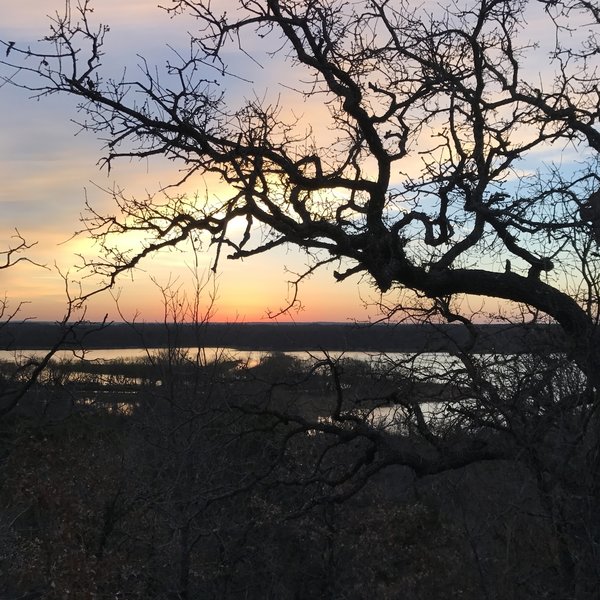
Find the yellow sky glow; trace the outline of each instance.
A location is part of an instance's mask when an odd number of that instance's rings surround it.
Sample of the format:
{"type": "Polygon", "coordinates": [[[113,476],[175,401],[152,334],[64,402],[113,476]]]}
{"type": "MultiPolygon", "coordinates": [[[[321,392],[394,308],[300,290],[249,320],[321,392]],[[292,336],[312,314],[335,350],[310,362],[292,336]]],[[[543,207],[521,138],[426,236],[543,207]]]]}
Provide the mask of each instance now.
{"type": "MultiPolygon", "coordinates": [[[[0,89],[0,162],[0,209],[3,215],[3,226],[0,232],[1,248],[6,248],[15,227],[28,239],[39,242],[27,255],[47,268],[24,264],[0,272],[0,293],[5,289],[15,305],[23,299],[30,302],[24,310],[23,315],[52,320],[62,318],[66,301],[62,273],[75,283],[81,276],[76,267],[81,262],[77,255],[92,257],[99,251],[85,235],[69,239],[81,226],[80,218],[86,198],[100,213],[115,211],[108,190],[117,185],[126,194],[138,197],[160,193],[160,188],[177,180],[177,166],[167,161],[119,162],[110,174],[99,170],[97,162],[102,153],[101,144],[90,134],[78,133],[75,106],[67,99],[58,98],[31,100],[24,91],[5,86],[0,89]]],[[[282,250],[240,261],[220,261],[216,320],[260,321],[284,307],[289,299],[288,280],[294,278],[287,270],[300,273],[307,261],[298,251],[282,250]]],[[[135,62],[135,53],[146,43],[150,57],[160,61],[168,54],[166,43],[186,31],[190,22],[169,19],[154,3],[146,0],[102,0],[95,3],[94,19],[112,25],[107,41],[107,53],[135,62]]],[[[123,314],[131,319],[139,311],[140,317],[148,321],[163,318],[160,292],[152,277],[162,285],[175,280],[188,287],[194,255],[183,252],[163,252],[142,263],[139,271],[121,278],[115,291],[123,314]]],[[[303,321],[327,321],[364,320],[378,314],[375,308],[365,309],[364,300],[375,301],[376,295],[370,287],[354,278],[336,284],[330,270],[322,270],[303,283],[300,296],[304,310],[279,318],[303,321]]],[[[298,120],[299,131],[314,132],[318,145],[326,146],[335,142],[335,134],[324,126],[329,120],[328,108],[322,103],[304,101],[278,82],[285,75],[273,71],[269,64],[256,84],[268,86],[267,99],[281,104],[281,116],[287,121],[298,120]]],[[[64,3],[59,0],[23,0],[2,6],[1,39],[32,43],[43,36],[47,28],[47,15],[63,9],[64,3]]],[[[218,181],[189,181],[173,194],[184,193],[191,198],[197,193],[217,201],[229,193],[218,181]]],[[[120,318],[112,296],[104,293],[90,300],[87,315],[90,319],[101,319],[107,312],[112,320],[120,318]]],[[[422,157],[415,152],[401,164],[403,172],[417,171],[422,165],[422,157]]],[[[208,273],[213,261],[213,254],[201,254],[198,259],[199,271],[208,273]]],[[[83,280],[84,289],[89,291],[100,283],[93,278],[83,280]]],[[[426,142],[435,145],[433,134],[426,142]]],[[[71,283],[74,294],[78,284],[71,283]]]]}

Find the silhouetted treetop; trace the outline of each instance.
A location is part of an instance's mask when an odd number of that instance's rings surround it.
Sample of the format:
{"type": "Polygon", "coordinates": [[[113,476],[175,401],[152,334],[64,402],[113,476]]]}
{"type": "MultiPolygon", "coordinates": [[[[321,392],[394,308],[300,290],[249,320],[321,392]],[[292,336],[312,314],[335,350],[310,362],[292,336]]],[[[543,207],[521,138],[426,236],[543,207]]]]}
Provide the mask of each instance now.
{"type": "Polygon", "coordinates": [[[465,294],[503,298],[532,307],[559,322],[569,336],[569,348],[592,379],[600,372],[595,329],[598,305],[597,221],[594,207],[600,184],[598,173],[600,95],[598,74],[600,15],[595,4],[583,0],[463,1],[447,6],[379,1],[245,0],[237,4],[175,0],[165,11],[174,17],[183,12],[195,20],[185,53],[174,54],[161,69],[140,59],[141,74],[112,78],[102,61],[109,29],[92,23],[91,4],[84,0],[53,20],[51,32],[39,47],[19,48],[5,41],[4,76],[38,94],[63,93],[80,98],[83,127],[106,140],[105,167],[122,158],[166,157],[176,163],[175,187],[160,197],[131,198],[116,190],[117,214],[105,215],[91,210],[85,224],[105,252],[92,266],[111,286],[117,276],[157,250],[191,239],[215,247],[215,269],[221,256],[244,258],[290,244],[304,249],[312,259],[307,272],[334,262],[336,279],[365,275],[380,291],[407,288],[431,299],[450,320],[459,317],[450,299],[465,294]],[[235,68],[236,60],[250,56],[266,69],[280,67],[285,56],[281,101],[273,100],[258,81],[245,83],[235,68]],[[226,185],[205,196],[177,193],[176,184],[217,176],[226,185]],[[130,232],[144,236],[144,244],[125,253],[113,240],[130,232]],[[318,124],[301,115],[313,107],[319,108],[318,124]],[[291,96],[304,103],[296,112],[288,103],[291,96]]]}

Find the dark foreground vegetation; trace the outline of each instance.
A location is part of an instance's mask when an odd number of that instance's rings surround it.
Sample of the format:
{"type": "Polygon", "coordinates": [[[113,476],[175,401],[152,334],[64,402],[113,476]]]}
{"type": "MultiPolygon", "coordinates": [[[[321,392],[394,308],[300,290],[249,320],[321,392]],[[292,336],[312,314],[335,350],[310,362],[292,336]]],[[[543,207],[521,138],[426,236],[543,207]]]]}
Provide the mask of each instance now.
{"type": "MultiPolygon", "coordinates": [[[[428,355],[368,363],[326,355],[305,362],[276,352],[253,366],[222,357],[213,363],[173,347],[136,362],[116,361],[101,363],[52,360],[15,409],[1,421],[0,598],[247,599],[531,599],[595,598],[598,590],[596,457],[578,443],[590,422],[582,376],[565,358],[530,355],[450,359],[428,355]]],[[[4,365],[4,382],[15,367],[4,365]]]]}

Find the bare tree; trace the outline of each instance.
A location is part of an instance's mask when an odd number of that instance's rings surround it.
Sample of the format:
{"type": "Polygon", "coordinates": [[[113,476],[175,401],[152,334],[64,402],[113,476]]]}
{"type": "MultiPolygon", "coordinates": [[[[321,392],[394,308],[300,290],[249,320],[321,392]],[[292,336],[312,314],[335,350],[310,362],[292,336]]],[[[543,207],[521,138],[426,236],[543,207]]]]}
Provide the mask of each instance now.
{"type": "MultiPolygon", "coordinates": [[[[108,27],[93,25],[90,2],[83,0],[55,17],[44,45],[20,48],[4,40],[3,78],[38,95],[63,93],[81,100],[82,127],[106,140],[105,168],[121,158],[167,157],[179,166],[172,185],[162,195],[139,199],[114,191],[117,216],[90,211],[84,225],[105,252],[90,265],[109,288],[118,276],[158,250],[188,241],[214,246],[215,268],[224,253],[237,260],[291,244],[305,250],[312,261],[307,272],[335,263],[335,278],[366,277],[379,291],[410,290],[391,310],[398,315],[420,301],[424,316],[436,315],[471,326],[454,301],[464,295],[488,296],[523,305],[532,317],[542,316],[560,325],[565,335],[554,339],[555,356],[539,366],[519,360],[498,373],[461,351],[461,367],[453,373],[462,391],[441,431],[426,420],[418,403],[399,399],[402,418],[421,439],[391,438],[345,411],[342,387],[330,419],[314,423],[297,416],[298,436],[309,430],[335,437],[341,447],[357,440],[367,450],[337,478],[353,492],[370,475],[390,464],[409,464],[421,476],[459,468],[476,460],[517,457],[534,472],[556,529],[564,579],[573,581],[579,538],[566,527],[580,497],[592,504],[599,498],[596,483],[586,480],[584,491],[569,479],[567,457],[577,459],[578,471],[598,468],[597,388],[600,384],[598,218],[600,131],[600,12],[587,0],[462,1],[447,7],[379,1],[242,0],[234,13],[204,0],[174,0],[166,11],[174,17],[186,13],[197,25],[186,48],[160,69],[141,59],[141,76],[113,78],[102,61],[108,27]],[[289,106],[236,75],[233,57],[250,57],[263,65],[285,58],[289,67],[282,91],[321,111],[324,129],[313,128],[289,106]],[[177,185],[207,176],[226,183],[218,198],[178,194],[177,185]],[[125,253],[113,240],[130,232],[145,236],[144,245],[125,253]],[[247,83],[247,99],[239,100],[243,83],[247,83]]],[[[591,549],[599,538],[597,524],[587,521],[591,549]]],[[[586,587],[599,579],[590,566],[586,587]]],[[[567,582],[569,598],[579,592],[567,582]]]]}
{"type": "MultiPolygon", "coordinates": [[[[47,341],[49,347],[42,351],[28,355],[24,354],[13,360],[0,360],[0,419],[4,418],[17,408],[21,402],[38,382],[58,351],[62,349],[69,349],[75,352],[82,349],[83,339],[75,333],[78,325],[82,324],[85,319],[85,312],[78,297],[73,295],[70,289],[68,276],[61,274],[65,287],[65,309],[62,318],[58,321],[55,336],[47,341]]],[[[0,299],[0,334],[2,338],[0,345],[1,349],[7,352],[20,350],[16,345],[10,328],[22,322],[22,310],[27,302],[23,300],[13,302],[6,291],[0,299]]],[[[0,251],[0,271],[17,267],[22,262],[41,268],[48,268],[34,261],[27,253],[36,245],[36,242],[28,242],[16,229],[11,242],[5,250],[0,251]]],[[[94,325],[93,330],[100,329],[104,326],[104,322],[99,327],[94,325]]],[[[93,332],[89,330],[83,337],[93,332]]]]}
{"type": "Polygon", "coordinates": [[[159,201],[116,197],[124,218],[92,214],[86,224],[92,234],[105,242],[106,259],[93,265],[111,284],[116,276],[156,250],[206,232],[219,260],[222,248],[229,248],[232,258],[242,258],[291,243],[307,250],[314,259],[313,267],[340,261],[338,280],[365,273],[381,291],[405,287],[431,298],[468,294],[496,297],[532,306],[561,324],[582,368],[595,382],[600,374],[595,326],[596,298],[589,298],[582,283],[594,253],[588,253],[583,265],[576,260],[583,247],[595,244],[596,220],[589,216],[598,190],[597,161],[600,148],[597,63],[599,18],[597,8],[582,0],[547,2],[465,2],[448,9],[413,9],[408,3],[366,2],[241,2],[235,17],[206,2],[180,0],[167,9],[170,14],[188,13],[197,20],[197,31],[190,37],[189,56],[178,55],[162,72],[142,61],[140,80],[103,75],[103,47],[109,28],[92,25],[90,3],[84,0],[54,19],[46,48],[20,48],[5,40],[4,77],[39,94],[64,93],[81,98],[84,127],[106,139],[105,166],[122,157],[164,156],[180,163],[179,182],[212,172],[229,184],[229,195],[215,202],[174,194],[159,201]],[[227,60],[232,49],[244,54],[244,44],[257,37],[275,40],[295,71],[294,89],[303,100],[328,106],[331,135],[324,144],[300,117],[295,122],[278,102],[235,101],[219,83],[233,80],[227,60]],[[547,168],[535,155],[547,149],[575,149],[579,159],[575,168],[547,168]],[[145,246],[126,255],[109,245],[110,234],[132,230],[148,234],[145,246]],[[557,34],[551,49],[530,40],[527,25],[528,20],[557,34]],[[240,217],[248,222],[242,236],[236,236],[229,225],[240,217]],[[36,73],[37,81],[21,77],[9,69],[36,73]],[[263,237],[256,237],[255,223],[267,227],[263,237]],[[571,288],[564,284],[565,274],[577,279],[571,288]],[[520,163],[535,175],[520,176],[520,163]],[[586,27],[571,36],[577,23],[586,27]],[[480,261],[486,253],[495,260],[480,261]]]}

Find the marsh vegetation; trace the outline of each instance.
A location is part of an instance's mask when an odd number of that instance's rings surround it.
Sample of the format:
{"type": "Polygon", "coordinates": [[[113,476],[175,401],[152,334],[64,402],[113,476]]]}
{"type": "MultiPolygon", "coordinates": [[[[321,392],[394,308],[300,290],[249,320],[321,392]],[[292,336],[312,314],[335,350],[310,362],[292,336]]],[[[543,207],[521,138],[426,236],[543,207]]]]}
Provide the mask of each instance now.
{"type": "Polygon", "coordinates": [[[300,357],[269,352],[253,363],[182,348],[166,348],[143,359],[97,361],[51,360],[16,410],[2,421],[0,589],[4,597],[61,598],[356,598],[566,598],[565,552],[572,553],[577,598],[591,598],[596,585],[593,547],[585,547],[598,521],[591,500],[595,477],[582,469],[590,457],[574,448],[573,439],[589,419],[584,398],[585,380],[560,357],[523,355],[482,355],[461,360],[419,355],[382,356],[375,362],[325,354],[300,357]],[[495,402],[494,413],[503,415],[492,422],[488,403],[495,402]],[[433,378],[432,360],[444,365],[433,378]],[[469,363],[486,381],[466,371],[469,363]]]}

